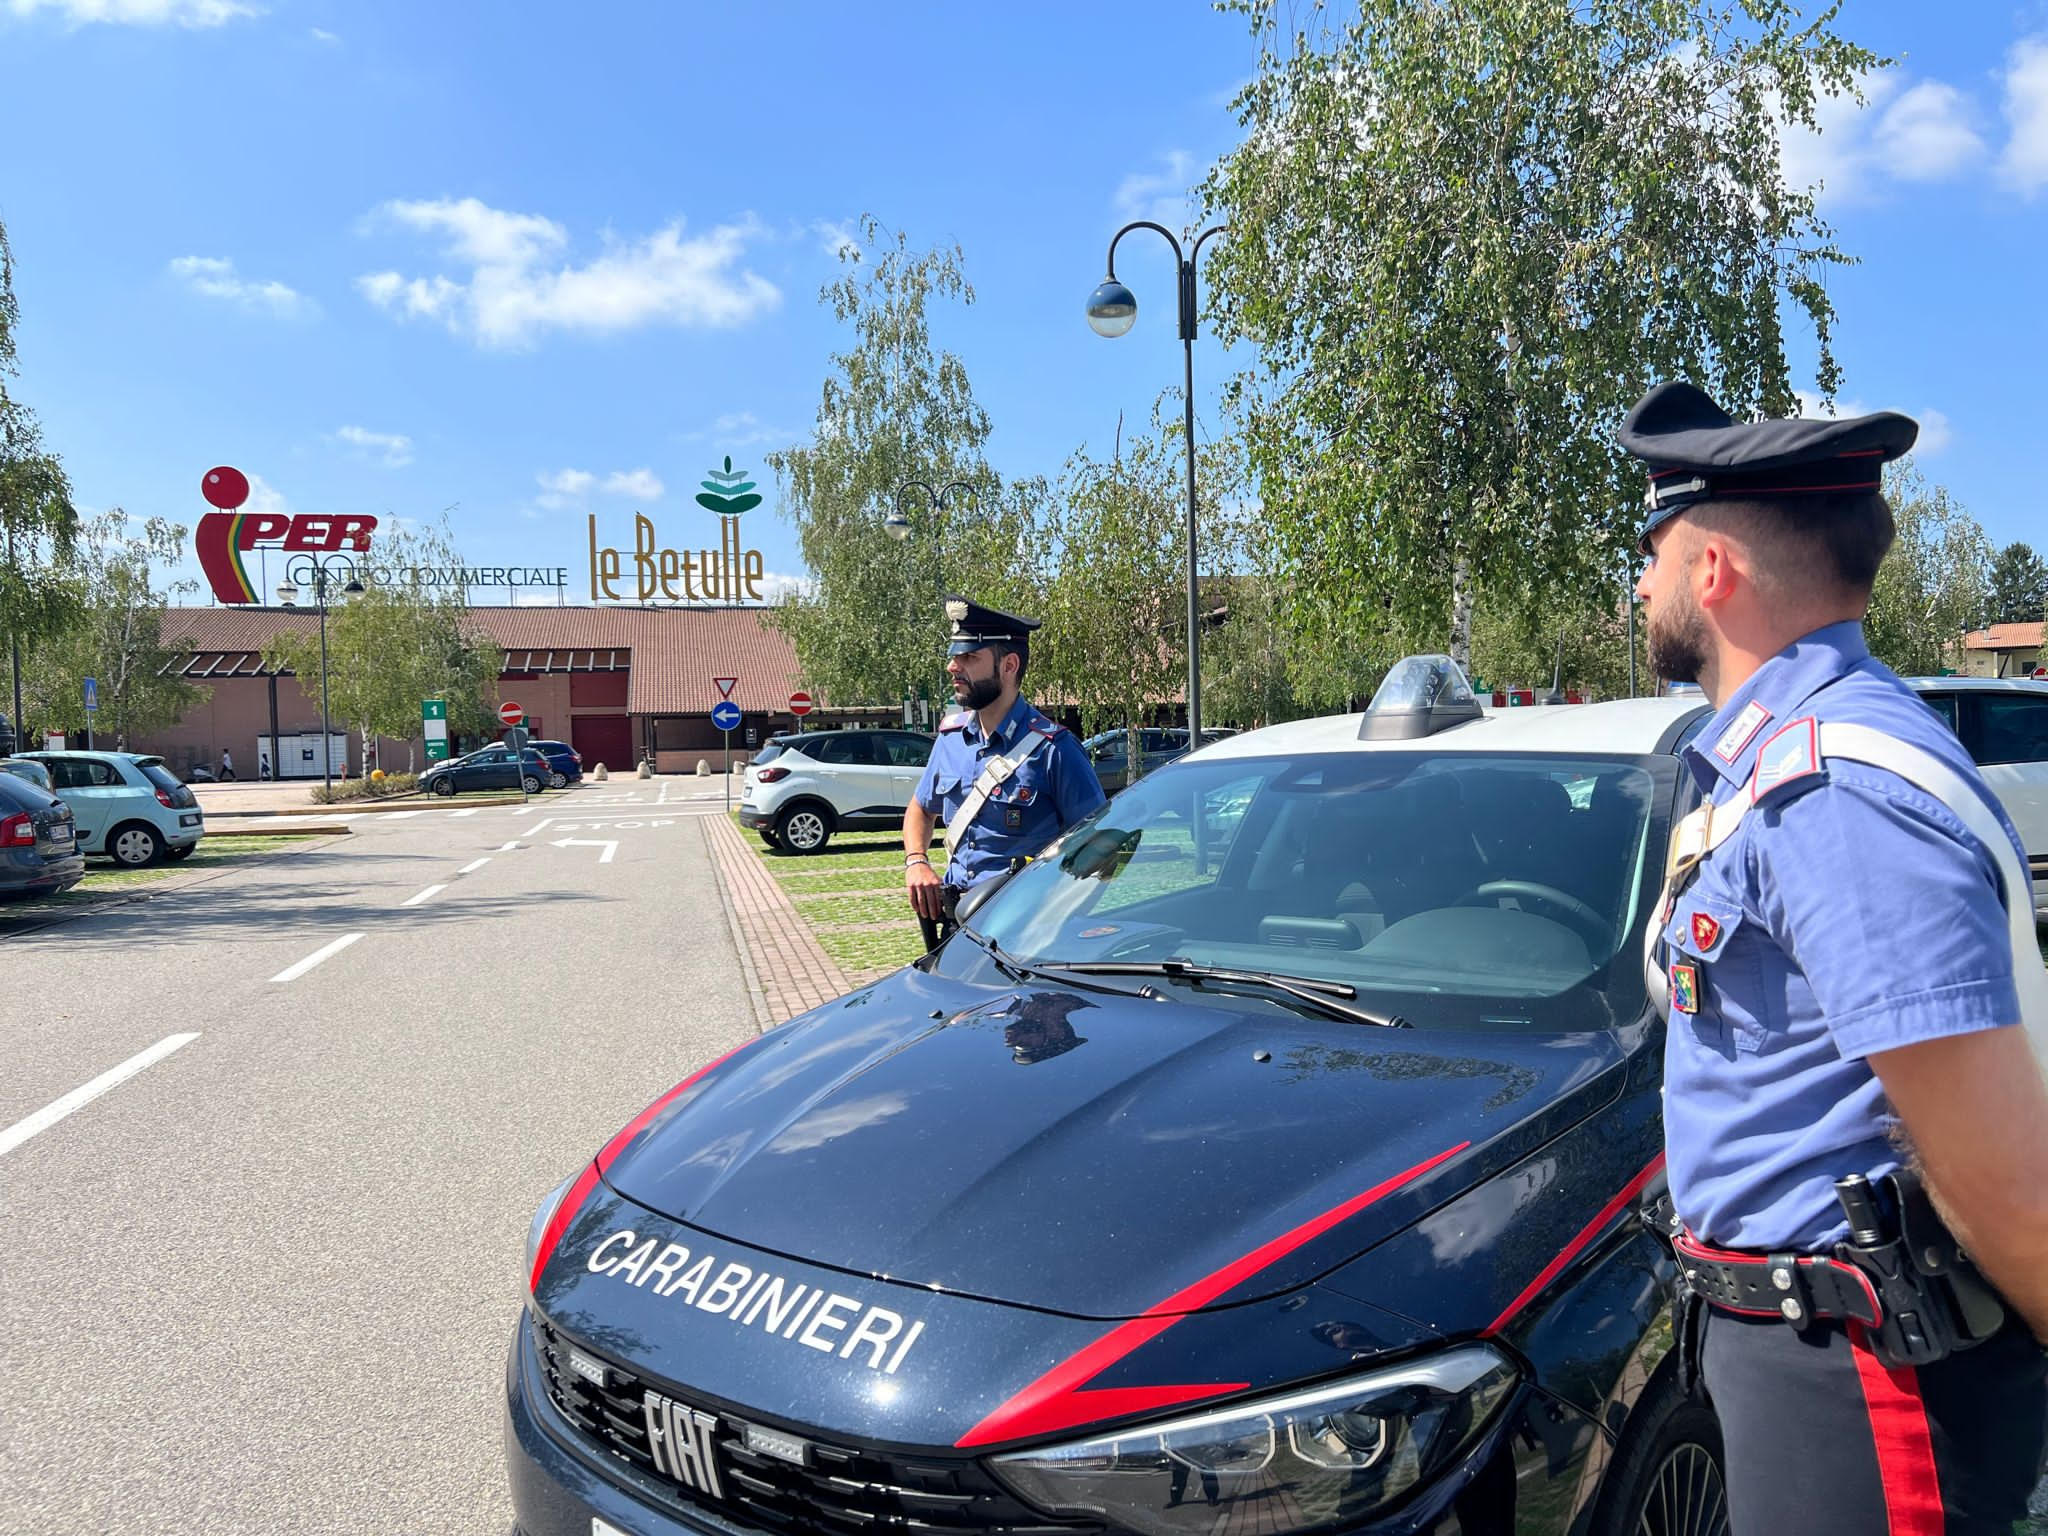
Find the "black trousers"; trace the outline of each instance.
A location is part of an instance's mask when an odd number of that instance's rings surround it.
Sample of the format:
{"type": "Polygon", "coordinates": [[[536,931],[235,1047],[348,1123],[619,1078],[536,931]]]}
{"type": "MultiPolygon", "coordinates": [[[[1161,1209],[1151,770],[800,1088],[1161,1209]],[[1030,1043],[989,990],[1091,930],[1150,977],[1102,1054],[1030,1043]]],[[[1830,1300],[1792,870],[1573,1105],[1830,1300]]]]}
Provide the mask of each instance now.
{"type": "Polygon", "coordinates": [[[1725,1437],[1731,1536],[2009,1536],[2038,1478],[2048,1440],[2048,1355],[2016,1319],[1989,1341],[1929,1366],[1889,1370],[1875,1358],[1858,1324],[1822,1323],[1801,1332],[1776,1319],[1752,1319],[1710,1309],[1706,1317],[1701,1374],[1725,1437]]]}

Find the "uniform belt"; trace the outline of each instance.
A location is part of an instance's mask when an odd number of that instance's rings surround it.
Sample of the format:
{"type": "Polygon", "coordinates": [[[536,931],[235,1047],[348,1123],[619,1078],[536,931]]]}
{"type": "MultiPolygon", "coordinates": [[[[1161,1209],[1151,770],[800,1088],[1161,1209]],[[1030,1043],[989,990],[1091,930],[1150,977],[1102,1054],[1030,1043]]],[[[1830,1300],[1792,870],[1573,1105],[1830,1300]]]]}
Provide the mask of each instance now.
{"type": "Polygon", "coordinates": [[[1874,1285],[1860,1269],[1820,1255],[1764,1254],[1711,1247],[1683,1232],[1673,1239],[1687,1287],[1710,1305],[1739,1315],[1776,1317],[1801,1328],[1816,1320],[1856,1321],[1877,1329],[1885,1316],[1874,1285]]]}

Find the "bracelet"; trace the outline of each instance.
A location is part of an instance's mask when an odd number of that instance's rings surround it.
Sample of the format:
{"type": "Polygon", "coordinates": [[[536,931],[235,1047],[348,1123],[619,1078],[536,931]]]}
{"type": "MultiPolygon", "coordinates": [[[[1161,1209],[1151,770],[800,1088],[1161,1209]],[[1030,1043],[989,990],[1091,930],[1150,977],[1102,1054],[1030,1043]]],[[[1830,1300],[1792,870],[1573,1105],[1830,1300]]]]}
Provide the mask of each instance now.
{"type": "Polygon", "coordinates": [[[905,865],[906,870],[913,865],[921,863],[929,867],[931,862],[927,854],[913,853],[906,856],[905,865]]]}

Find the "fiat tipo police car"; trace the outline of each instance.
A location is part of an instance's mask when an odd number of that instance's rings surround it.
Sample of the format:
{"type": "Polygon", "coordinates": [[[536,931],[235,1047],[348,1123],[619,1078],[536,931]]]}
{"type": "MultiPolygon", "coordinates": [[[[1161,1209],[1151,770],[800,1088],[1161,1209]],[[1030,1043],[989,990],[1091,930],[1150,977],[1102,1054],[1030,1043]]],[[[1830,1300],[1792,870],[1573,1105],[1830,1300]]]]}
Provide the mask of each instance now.
{"type": "Polygon", "coordinates": [[[530,1293],[509,1353],[506,1445],[517,1522],[527,1536],[663,1536],[707,1532],[1559,1533],[1713,1536],[1726,1530],[1713,1416],[1684,1387],[1670,1325],[1672,1254],[1654,1208],[1661,1191],[1660,1020],[1646,992],[1640,956],[1671,823],[1693,796],[1673,752],[1708,712],[1696,698],[1482,712],[1446,658],[1410,658],[1364,714],[1287,724],[1219,741],[1141,781],[967,906],[962,931],[922,962],[785,1024],[690,1076],[628,1125],[536,1211],[529,1246],[530,1293]]]}

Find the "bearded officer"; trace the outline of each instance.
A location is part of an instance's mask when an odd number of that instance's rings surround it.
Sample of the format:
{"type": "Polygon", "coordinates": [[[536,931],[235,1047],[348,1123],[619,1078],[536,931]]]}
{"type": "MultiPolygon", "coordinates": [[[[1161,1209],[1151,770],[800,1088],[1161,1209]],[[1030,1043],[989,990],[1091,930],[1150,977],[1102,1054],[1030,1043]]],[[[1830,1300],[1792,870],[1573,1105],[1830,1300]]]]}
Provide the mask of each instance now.
{"type": "Polygon", "coordinates": [[[2019,841],[1954,734],[1866,649],[1860,624],[1895,523],[1880,493],[1881,464],[1910,450],[1918,426],[1903,415],[1737,424],[1697,387],[1666,383],[1634,407],[1619,442],[1650,467],[1641,582],[1653,669],[1672,681],[1698,681],[1717,713],[1681,754],[1710,807],[1681,822],[1647,968],[1666,987],[1666,1140],[1680,1263],[1693,1299],[1681,1338],[1722,1424],[1734,1536],[2006,1533],[2021,1518],[2042,1457],[2048,1401],[2039,1336],[2048,1335],[2048,1090],[2027,1039],[2047,994],[2031,936],[2030,891],[2019,841]]]}
{"type": "Polygon", "coordinates": [[[1032,856],[1106,800],[1081,744],[1019,696],[1028,661],[1029,637],[1039,624],[952,596],[945,601],[950,630],[947,670],[959,710],[943,722],[926,769],[904,817],[907,896],[925,927],[928,947],[949,932],[960,895],[1006,869],[1014,858],[1032,856]],[[942,883],[927,856],[936,819],[947,827],[948,868],[942,883]]]}

